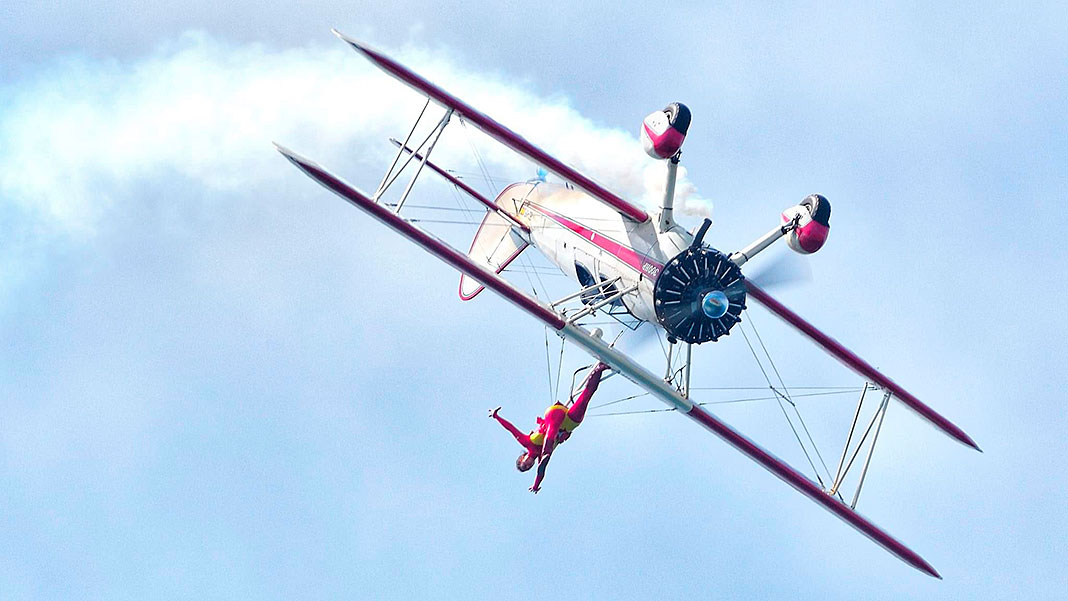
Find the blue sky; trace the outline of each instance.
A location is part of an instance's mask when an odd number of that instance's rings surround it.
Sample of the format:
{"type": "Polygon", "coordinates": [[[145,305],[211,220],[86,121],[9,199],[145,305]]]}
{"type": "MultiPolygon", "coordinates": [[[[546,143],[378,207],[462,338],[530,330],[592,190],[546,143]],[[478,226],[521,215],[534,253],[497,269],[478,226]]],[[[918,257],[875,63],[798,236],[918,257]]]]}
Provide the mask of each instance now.
{"type": "MultiPolygon", "coordinates": [[[[958,9],[916,4],[675,7],[625,3],[593,9],[573,3],[443,5],[419,2],[282,6],[105,2],[16,6],[0,28],[0,597],[15,599],[330,598],[513,598],[549,588],[560,598],[1057,598],[1064,587],[1066,456],[1064,270],[1068,262],[1058,221],[1068,159],[1067,11],[1059,4],[984,3],[958,9]],[[966,429],[985,451],[973,453],[892,405],[859,509],[935,564],[946,579],[938,582],[908,568],[691,423],[666,413],[591,418],[558,454],[541,495],[511,466],[519,447],[484,415],[494,405],[523,427],[549,402],[543,330],[489,293],[468,304],[456,299],[457,276],[310,182],[273,151],[272,139],[312,157],[366,189],[377,183],[389,146],[421,101],[332,38],[331,26],[385,49],[622,193],[646,199],[657,174],[635,151],[641,117],[673,100],[686,102],[695,114],[683,161],[694,207],[714,206],[713,246],[734,250],[770,228],[781,209],[818,190],[835,203],[830,242],[808,261],[814,278],[776,295],[966,429]]],[[[859,380],[759,309],[749,312],[789,384],[859,385],[859,380]]],[[[739,336],[699,349],[697,381],[706,387],[763,383],[739,336]]],[[[717,413],[799,467],[804,463],[774,404],[724,405],[717,413]]],[[[854,407],[850,398],[800,404],[822,452],[837,456],[854,407]]],[[[473,142],[496,177],[525,180],[534,168],[475,136],[473,142]]],[[[443,164],[476,172],[467,135],[455,127],[439,148],[443,164]]],[[[452,190],[429,178],[415,189],[420,203],[455,203],[452,190]]],[[[634,393],[618,378],[607,383],[594,403],[634,393]]],[[[462,247],[471,232],[443,224],[442,234],[462,247]]],[[[570,348],[564,370],[587,361],[570,348]]],[[[551,290],[567,283],[545,275],[551,290]]]]}

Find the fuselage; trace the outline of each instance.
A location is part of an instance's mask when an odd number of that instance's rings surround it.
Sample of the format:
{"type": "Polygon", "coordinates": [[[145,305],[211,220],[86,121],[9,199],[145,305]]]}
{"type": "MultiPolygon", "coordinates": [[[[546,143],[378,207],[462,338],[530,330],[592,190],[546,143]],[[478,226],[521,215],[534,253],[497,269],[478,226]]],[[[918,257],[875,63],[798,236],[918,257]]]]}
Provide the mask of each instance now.
{"type": "Polygon", "coordinates": [[[635,293],[622,296],[623,305],[639,320],[656,321],[653,305],[653,286],[666,262],[689,246],[693,236],[677,225],[662,234],[657,231],[657,219],[636,222],[580,191],[563,185],[535,181],[514,184],[502,191],[496,203],[528,228],[530,242],[564,273],[584,287],[619,277],[618,289],[637,288],[635,293]]]}

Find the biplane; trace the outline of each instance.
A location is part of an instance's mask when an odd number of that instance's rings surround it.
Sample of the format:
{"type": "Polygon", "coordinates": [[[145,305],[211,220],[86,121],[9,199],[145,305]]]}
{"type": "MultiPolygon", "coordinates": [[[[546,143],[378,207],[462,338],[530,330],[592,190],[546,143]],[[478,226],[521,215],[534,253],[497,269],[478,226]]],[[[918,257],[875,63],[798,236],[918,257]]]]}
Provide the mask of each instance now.
{"type": "Polygon", "coordinates": [[[805,254],[819,251],[829,233],[830,201],[813,194],[783,212],[773,228],[746,247],[728,254],[704,243],[710,220],[691,233],[677,224],[673,217],[674,191],[681,151],[690,123],[689,109],[676,102],[644,119],[640,135],[646,152],[654,159],[667,162],[663,201],[652,214],[550,155],[516,133],[386,55],[335,30],[334,34],[385,72],[427,98],[406,140],[393,142],[398,147],[392,163],[373,194],[364,193],[312,161],[276,144],[278,151],[312,179],[460,272],[459,297],[467,302],[488,288],[568,341],[604,363],[673,410],[689,418],[911,566],[939,579],[941,575],[922,557],[855,510],[864,472],[851,503],[846,503],[838,488],[874,425],[865,471],[890,398],[895,399],[938,429],[970,448],[980,449],[965,432],[854,353],[792,311],[742,273],[747,261],[783,237],[792,250],[805,254]],[[740,322],[748,301],[759,303],[883,393],[881,402],[846,465],[863,398],[859,402],[834,483],[817,482],[761,447],[691,398],[690,367],[693,346],[717,341],[740,322]],[[453,118],[469,124],[565,183],[548,183],[544,177],[507,186],[492,200],[429,160],[438,138],[453,118]],[[462,252],[419,226],[401,212],[423,168],[436,172],[483,206],[486,212],[468,252],[462,252]],[[635,321],[660,329],[668,342],[668,372],[661,377],[606,340],[600,329],[584,326],[582,320],[600,311],[624,312],[635,321]],[[528,294],[501,275],[507,266],[532,246],[578,285],[578,290],[550,304],[528,294]],[[415,130],[431,102],[443,108],[445,113],[419,145],[410,146],[415,130]],[[387,204],[381,197],[413,162],[414,172],[397,202],[387,204]],[[680,370],[672,371],[672,354],[684,362],[680,370]]]}

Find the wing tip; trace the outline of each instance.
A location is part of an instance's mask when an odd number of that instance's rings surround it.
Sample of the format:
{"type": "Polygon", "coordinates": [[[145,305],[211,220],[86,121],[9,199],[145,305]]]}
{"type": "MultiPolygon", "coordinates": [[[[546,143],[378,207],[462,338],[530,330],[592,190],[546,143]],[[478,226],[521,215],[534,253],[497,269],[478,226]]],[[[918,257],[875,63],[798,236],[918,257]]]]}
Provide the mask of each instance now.
{"type": "Polygon", "coordinates": [[[940,425],[940,428],[947,434],[965,446],[973,449],[983,454],[982,450],[978,445],[970,436],[961,429],[947,420],[947,425],[940,425]]]}
{"type": "Polygon", "coordinates": [[[285,158],[299,167],[309,164],[315,164],[288,148],[276,142],[272,142],[276,150],[285,158]]]}
{"type": "Polygon", "coordinates": [[[343,41],[352,44],[356,41],[345,34],[341,32],[336,28],[331,28],[331,33],[343,41]]]}
{"type": "Polygon", "coordinates": [[[371,53],[370,48],[365,44],[341,32],[335,28],[331,28],[331,31],[334,35],[357,51],[365,55],[370,55],[371,53]]]}
{"type": "Polygon", "coordinates": [[[978,445],[971,437],[964,433],[964,440],[962,441],[965,445],[970,447],[981,453],[983,453],[982,449],[978,445]]]}
{"type": "Polygon", "coordinates": [[[939,572],[935,568],[925,561],[923,561],[923,564],[915,566],[921,571],[941,581],[943,578],[939,572]]]}

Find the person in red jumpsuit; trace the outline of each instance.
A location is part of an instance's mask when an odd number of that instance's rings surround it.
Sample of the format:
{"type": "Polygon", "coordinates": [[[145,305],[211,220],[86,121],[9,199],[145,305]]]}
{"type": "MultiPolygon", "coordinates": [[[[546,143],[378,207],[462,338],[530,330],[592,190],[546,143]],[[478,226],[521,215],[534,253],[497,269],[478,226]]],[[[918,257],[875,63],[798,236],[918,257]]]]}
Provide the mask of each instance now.
{"type": "Polygon", "coordinates": [[[542,417],[537,418],[537,429],[525,434],[504,418],[498,415],[501,406],[489,412],[489,416],[497,420],[524,448],[524,452],[517,458],[516,467],[521,472],[525,472],[532,468],[535,462],[538,462],[538,470],[534,484],[529,490],[535,493],[539,492],[550,457],[556,445],[568,439],[573,431],[583,420],[588,404],[600,382],[602,374],[610,366],[600,361],[592,370],[578,399],[574,399],[569,407],[559,402],[555,403],[547,409],[542,417]]]}

